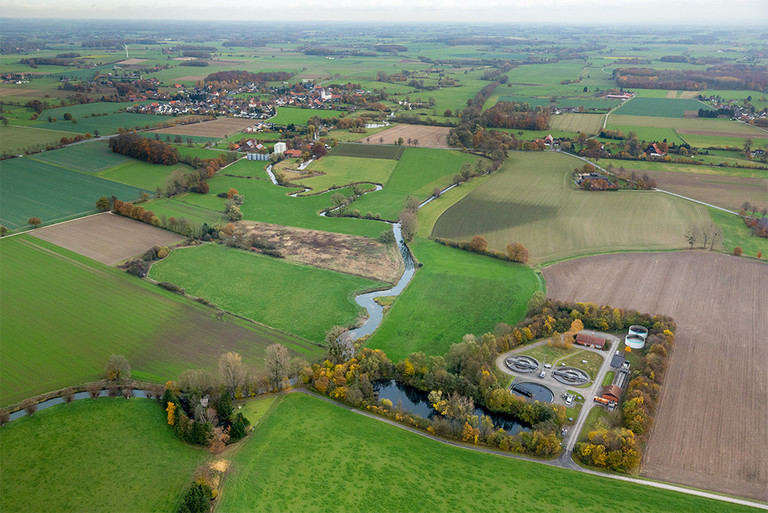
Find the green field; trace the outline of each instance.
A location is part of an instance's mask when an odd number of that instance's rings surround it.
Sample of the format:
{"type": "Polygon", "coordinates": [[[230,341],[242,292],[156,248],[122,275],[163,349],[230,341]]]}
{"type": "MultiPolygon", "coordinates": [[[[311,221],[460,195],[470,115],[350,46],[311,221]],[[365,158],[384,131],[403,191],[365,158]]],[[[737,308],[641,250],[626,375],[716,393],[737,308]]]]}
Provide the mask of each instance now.
{"type": "Polygon", "coordinates": [[[248,365],[260,366],[264,348],[278,341],[309,360],[320,355],[321,350],[305,341],[248,323],[216,320],[215,311],[104,265],[27,235],[0,240],[2,306],[0,319],[0,405],[14,403],[26,397],[103,377],[104,367],[111,354],[125,354],[132,366],[134,378],[160,382],[177,378],[182,371],[194,367],[215,371],[219,354],[230,350],[240,352],[248,365]]]}
{"type": "Polygon", "coordinates": [[[99,177],[112,181],[134,186],[154,192],[157,188],[164,189],[166,181],[170,174],[176,169],[180,169],[188,173],[193,171],[191,167],[185,164],[179,163],[168,166],[150,163],[133,159],[108,169],[98,174],[99,177]]]}
{"type": "Polygon", "coordinates": [[[388,180],[398,161],[388,159],[374,158],[375,159],[341,156],[327,156],[311,163],[307,170],[314,172],[321,172],[325,174],[316,177],[296,179],[292,182],[312,188],[312,193],[356,182],[370,182],[382,184],[388,180]]]}
{"type": "Polygon", "coordinates": [[[310,340],[322,342],[327,331],[334,325],[352,325],[361,310],[354,302],[355,293],[384,286],[379,282],[358,278],[350,275],[298,264],[219,245],[207,245],[202,247],[175,251],[164,260],[153,265],[149,276],[155,280],[171,282],[183,287],[191,294],[203,297],[221,308],[278,329],[293,333],[310,340]]]}
{"type": "Polygon", "coordinates": [[[483,511],[488,512],[528,511],[545,513],[572,512],[611,513],[616,511],[649,513],[748,511],[744,507],[519,460],[451,447],[344,409],[316,398],[291,393],[283,399],[235,456],[217,511],[236,512],[334,511],[378,512],[382,511],[437,512],[483,511]],[[332,463],[337,472],[322,472],[318,470],[332,463]]]}
{"type": "Polygon", "coordinates": [[[762,252],[764,258],[768,258],[768,239],[759,237],[754,235],[751,229],[746,226],[742,218],[725,212],[710,208],[709,211],[713,221],[719,226],[723,234],[723,245],[726,251],[732,252],[735,247],[741,247],[743,251],[744,255],[755,257],[758,252],[762,252]]]}
{"type": "Polygon", "coordinates": [[[51,145],[58,146],[62,137],[74,137],[76,134],[71,131],[66,133],[56,130],[49,130],[37,127],[19,126],[0,126],[0,155],[13,155],[22,154],[26,151],[37,151],[44,150],[47,146],[51,145]]]}
{"type": "Polygon", "coordinates": [[[586,114],[566,113],[555,116],[551,116],[550,125],[552,129],[574,132],[583,132],[589,135],[599,133],[602,127],[605,116],[601,114],[586,114]]]}
{"type": "Polygon", "coordinates": [[[392,220],[396,219],[402,209],[402,203],[409,194],[418,197],[420,201],[428,198],[435,187],[444,188],[450,184],[453,176],[459,172],[463,163],[468,162],[474,164],[478,157],[454,151],[420,148],[407,148],[391,175],[384,185],[382,190],[365,196],[356,201],[353,207],[365,212],[381,213],[383,218],[392,220]]]}
{"type": "Polygon", "coordinates": [[[71,121],[60,120],[48,123],[48,121],[39,126],[49,129],[95,135],[109,135],[117,132],[118,128],[136,129],[151,127],[174,118],[170,116],[134,113],[119,112],[105,116],[101,116],[77,119],[76,118],[71,121]]]}
{"type": "Polygon", "coordinates": [[[515,324],[525,316],[528,299],[541,286],[533,271],[528,267],[440,245],[418,237],[411,246],[416,257],[423,265],[416,273],[412,281],[385,317],[380,327],[367,342],[368,346],[384,350],[394,362],[400,360],[412,352],[421,351],[431,355],[445,354],[452,343],[459,343],[467,332],[478,335],[491,331],[497,323],[515,324]]]}
{"type": "Polygon", "coordinates": [[[584,107],[585,110],[602,110],[607,111],[616,106],[619,105],[619,101],[593,98],[556,98],[556,102],[551,102],[549,97],[502,96],[498,96],[498,101],[503,101],[521,103],[527,103],[532,107],[541,106],[545,107],[554,106],[569,108],[573,108],[584,107]]]}
{"type": "Polygon", "coordinates": [[[685,111],[698,111],[699,109],[714,110],[709,106],[702,102],[692,99],[649,98],[638,96],[622,104],[614,113],[617,115],[628,115],[677,118],[684,118],[685,111]]]}
{"type": "Polygon", "coordinates": [[[48,163],[52,165],[76,171],[95,174],[121,164],[132,161],[137,162],[133,159],[111,151],[106,142],[98,141],[72,145],[59,149],[36,154],[30,157],[35,160],[48,163]]]}
{"type": "Polygon", "coordinates": [[[191,480],[196,467],[210,458],[205,449],[180,442],[165,422],[165,415],[158,403],[145,399],[101,398],[79,400],[67,405],[58,405],[14,421],[0,430],[0,447],[3,453],[0,486],[0,510],[6,513],[36,511],[175,512],[179,506],[183,490],[191,480]],[[82,492],[86,482],[88,493],[82,492]]]}
{"type": "Polygon", "coordinates": [[[127,202],[139,198],[141,189],[107,180],[94,176],[69,170],[25,157],[0,161],[0,223],[10,229],[14,229],[26,226],[28,219],[34,216],[39,218],[44,222],[58,221],[95,212],[95,201],[102,196],[116,196],[127,202]]]}
{"type": "Polygon", "coordinates": [[[728,133],[746,137],[752,136],[754,137],[765,136],[765,132],[751,125],[725,119],[714,119],[708,118],[686,119],[663,117],[615,114],[610,114],[608,120],[608,125],[615,125],[656,128],[672,128],[680,130],[693,130],[728,133]]]}
{"type": "Polygon", "coordinates": [[[510,242],[521,242],[529,251],[531,261],[539,264],[569,257],[611,251],[682,249],[685,245],[683,234],[690,224],[711,222],[706,208],[659,193],[644,191],[589,192],[577,190],[571,180],[571,170],[582,162],[565,155],[548,152],[513,152],[501,172],[493,175],[439,218],[431,235],[456,240],[468,240],[475,235],[484,235],[492,248],[503,251],[510,242]]]}
{"type": "Polygon", "coordinates": [[[98,102],[74,105],[70,105],[63,107],[51,108],[43,111],[38,117],[41,121],[47,120],[48,115],[62,121],[64,118],[64,114],[68,113],[72,114],[73,118],[79,121],[83,118],[95,114],[99,117],[104,114],[114,114],[128,107],[136,105],[141,105],[149,103],[147,100],[140,102],[98,102]]]}
{"type": "MultiPolygon", "coordinates": [[[[329,156],[344,157],[355,157],[371,159],[391,159],[398,160],[401,158],[405,148],[404,146],[383,145],[361,144],[339,144],[331,151],[329,156]]],[[[359,136],[365,134],[356,134],[359,136]]]]}
{"type": "Polygon", "coordinates": [[[279,125],[286,125],[290,124],[301,125],[306,125],[309,119],[316,116],[322,119],[333,118],[338,118],[345,112],[341,111],[313,109],[307,109],[291,107],[279,107],[275,116],[269,119],[269,122],[279,125]]]}
{"type": "MultiPolygon", "coordinates": [[[[234,187],[241,194],[245,195],[245,201],[241,207],[245,219],[297,227],[372,237],[378,236],[386,227],[381,222],[357,219],[324,217],[318,215],[324,208],[332,206],[330,196],[337,192],[348,196],[352,193],[346,188],[329,193],[295,199],[286,195],[299,189],[277,186],[266,180],[259,180],[218,175],[209,181],[210,193],[206,195],[191,193],[178,196],[171,200],[156,200],[148,203],[145,207],[154,211],[157,204],[164,205],[159,211],[166,210],[169,214],[180,207],[194,215],[194,207],[204,208],[197,214],[204,218],[210,218],[224,212],[225,200],[215,195],[221,192],[225,192],[234,187]],[[183,203],[184,207],[176,206],[183,203]]],[[[361,208],[356,201],[353,208],[361,208]]],[[[383,190],[372,194],[381,194],[383,190]]]]}

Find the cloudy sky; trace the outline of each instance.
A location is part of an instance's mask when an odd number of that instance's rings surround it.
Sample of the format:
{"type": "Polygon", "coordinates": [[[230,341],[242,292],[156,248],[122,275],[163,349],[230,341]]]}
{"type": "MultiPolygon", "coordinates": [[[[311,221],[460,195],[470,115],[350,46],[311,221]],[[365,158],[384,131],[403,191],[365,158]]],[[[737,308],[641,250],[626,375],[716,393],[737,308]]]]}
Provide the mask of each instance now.
{"type": "Polygon", "coordinates": [[[282,0],[275,2],[260,0],[228,0],[222,3],[208,0],[114,0],[109,2],[89,0],[0,0],[0,11],[4,17],[143,19],[235,20],[292,20],[301,21],[324,20],[386,22],[425,22],[430,21],[512,23],[533,22],[582,23],[596,24],[611,23],[650,25],[669,24],[701,24],[716,25],[729,24],[768,25],[768,0],[535,0],[282,0]]]}

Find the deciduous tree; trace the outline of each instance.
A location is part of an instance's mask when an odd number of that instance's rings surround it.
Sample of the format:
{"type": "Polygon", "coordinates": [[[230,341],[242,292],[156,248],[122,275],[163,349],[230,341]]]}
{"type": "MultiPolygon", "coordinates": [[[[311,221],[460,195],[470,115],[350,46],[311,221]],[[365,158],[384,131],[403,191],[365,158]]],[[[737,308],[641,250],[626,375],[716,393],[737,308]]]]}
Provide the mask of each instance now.
{"type": "Polygon", "coordinates": [[[28,224],[32,226],[33,228],[37,228],[41,223],[42,225],[42,221],[40,218],[36,217],[32,217],[28,219],[28,224]]]}
{"type": "Polygon", "coordinates": [[[237,352],[227,352],[220,357],[218,365],[219,373],[222,380],[232,396],[243,381],[245,376],[245,371],[241,357],[237,352]]]}
{"type": "Polygon", "coordinates": [[[271,382],[275,388],[280,388],[283,378],[288,375],[289,371],[290,356],[286,347],[278,343],[274,343],[266,348],[264,360],[265,362],[265,370],[271,382]]]}
{"type": "Polygon", "coordinates": [[[109,359],[105,369],[107,379],[112,380],[126,379],[131,377],[131,368],[127,358],[123,355],[116,355],[112,354],[109,359]]]}

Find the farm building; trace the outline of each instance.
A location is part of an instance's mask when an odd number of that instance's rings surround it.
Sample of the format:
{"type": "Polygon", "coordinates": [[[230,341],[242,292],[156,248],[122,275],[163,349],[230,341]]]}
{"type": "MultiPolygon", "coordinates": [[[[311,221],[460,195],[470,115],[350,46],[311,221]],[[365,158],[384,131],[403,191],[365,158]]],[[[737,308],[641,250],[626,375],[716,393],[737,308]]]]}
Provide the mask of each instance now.
{"type": "Polygon", "coordinates": [[[595,334],[582,331],[577,334],[576,339],[576,343],[585,346],[599,349],[603,349],[606,343],[606,339],[595,334]]]}
{"type": "Polygon", "coordinates": [[[301,155],[301,150],[290,149],[292,150],[287,150],[283,152],[283,155],[287,158],[299,158],[301,155]]]}
{"type": "Polygon", "coordinates": [[[622,389],[615,385],[611,384],[603,388],[602,398],[609,401],[614,401],[618,403],[621,397],[622,393],[622,389]]]}
{"type": "Polygon", "coordinates": [[[269,155],[267,154],[255,153],[249,152],[251,153],[247,153],[247,160],[264,161],[269,160],[269,155]]]}

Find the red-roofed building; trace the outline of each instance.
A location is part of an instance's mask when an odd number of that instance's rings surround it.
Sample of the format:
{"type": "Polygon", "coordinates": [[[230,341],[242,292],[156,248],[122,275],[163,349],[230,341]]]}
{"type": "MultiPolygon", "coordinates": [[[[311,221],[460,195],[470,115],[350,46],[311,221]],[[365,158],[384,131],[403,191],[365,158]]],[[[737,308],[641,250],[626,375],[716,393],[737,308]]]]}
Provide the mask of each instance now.
{"type": "Polygon", "coordinates": [[[622,389],[617,386],[613,384],[604,387],[602,397],[605,400],[618,402],[621,397],[622,393],[622,389]]]}
{"type": "Polygon", "coordinates": [[[576,337],[576,343],[582,345],[599,349],[603,348],[606,342],[604,338],[596,335],[584,332],[579,332],[576,337]]]}
{"type": "Polygon", "coordinates": [[[287,150],[283,153],[286,158],[299,158],[301,155],[301,150],[292,149],[288,150],[287,150]]]}

